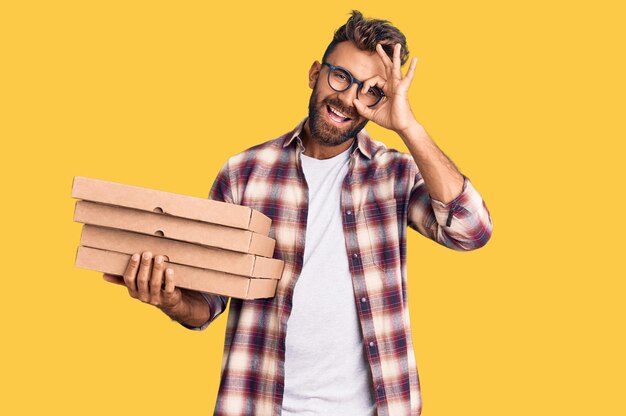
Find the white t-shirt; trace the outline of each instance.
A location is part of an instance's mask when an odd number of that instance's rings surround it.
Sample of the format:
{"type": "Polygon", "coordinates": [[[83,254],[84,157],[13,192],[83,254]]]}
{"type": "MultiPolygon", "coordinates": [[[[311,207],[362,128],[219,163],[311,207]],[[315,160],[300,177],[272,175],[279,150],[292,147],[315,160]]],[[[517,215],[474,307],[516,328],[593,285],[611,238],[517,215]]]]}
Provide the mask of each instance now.
{"type": "Polygon", "coordinates": [[[292,310],[287,325],[286,339],[285,380],[282,414],[286,416],[331,415],[344,415],[355,416],[375,414],[375,402],[372,395],[371,376],[366,360],[364,344],[357,312],[345,244],[340,207],[341,187],[348,169],[352,147],[332,158],[320,160],[301,154],[301,160],[309,191],[309,199],[303,268],[294,289],[292,310]]]}

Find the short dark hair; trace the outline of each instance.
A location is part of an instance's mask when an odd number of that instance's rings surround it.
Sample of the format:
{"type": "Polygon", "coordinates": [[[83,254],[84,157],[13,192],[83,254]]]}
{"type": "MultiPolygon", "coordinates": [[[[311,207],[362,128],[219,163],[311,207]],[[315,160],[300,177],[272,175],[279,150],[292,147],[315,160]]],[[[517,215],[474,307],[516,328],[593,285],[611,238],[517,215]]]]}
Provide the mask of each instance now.
{"type": "Polygon", "coordinates": [[[327,48],[323,56],[323,62],[328,57],[338,43],[345,41],[352,41],[359,49],[372,52],[375,52],[377,43],[380,43],[388,56],[392,59],[394,45],[398,43],[402,44],[401,59],[401,64],[404,65],[408,58],[409,54],[405,37],[403,33],[386,20],[366,18],[357,10],[352,10],[351,15],[347,22],[335,31],[334,36],[327,48]]]}

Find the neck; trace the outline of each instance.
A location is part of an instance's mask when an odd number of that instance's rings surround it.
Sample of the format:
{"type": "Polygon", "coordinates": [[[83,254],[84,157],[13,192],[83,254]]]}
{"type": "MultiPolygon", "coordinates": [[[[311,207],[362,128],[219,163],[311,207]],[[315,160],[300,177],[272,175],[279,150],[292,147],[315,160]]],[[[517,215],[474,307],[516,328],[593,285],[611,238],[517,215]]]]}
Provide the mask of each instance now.
{"type": "Polygon", "coordinates": [[[355,137],[337,146],[322,146],[312,135],[309,126],[309,120],[306,120],[301,133],[301,138],[305,148],[304,155],[318,159],[326,159],[331,158],[341,153],[349,148],[354,143],[355,137]]]}

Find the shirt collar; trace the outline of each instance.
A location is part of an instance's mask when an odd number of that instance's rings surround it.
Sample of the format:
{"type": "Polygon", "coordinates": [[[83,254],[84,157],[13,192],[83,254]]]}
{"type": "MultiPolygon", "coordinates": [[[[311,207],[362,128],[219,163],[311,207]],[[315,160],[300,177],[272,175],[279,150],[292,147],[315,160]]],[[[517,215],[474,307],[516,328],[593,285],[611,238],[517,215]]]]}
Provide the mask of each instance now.
{"type": "MultiPolygon", "coordinates": [[[[373,152],[374,154],[377,147],[365,129],[363,129],[356,134],[357,142],[357,147],[363,155],[369,159],[371,159],[373,152]]],[[[305,117],[296,127],[295,129],[285,135],[285,139],[282,146],[283,148],[287,147],[295,141],[296,142],[303,146],[300,136],[304,125],[308,117],[305,117]]],[[[356,149],[352,152],[356,151],[356,149]]]]}

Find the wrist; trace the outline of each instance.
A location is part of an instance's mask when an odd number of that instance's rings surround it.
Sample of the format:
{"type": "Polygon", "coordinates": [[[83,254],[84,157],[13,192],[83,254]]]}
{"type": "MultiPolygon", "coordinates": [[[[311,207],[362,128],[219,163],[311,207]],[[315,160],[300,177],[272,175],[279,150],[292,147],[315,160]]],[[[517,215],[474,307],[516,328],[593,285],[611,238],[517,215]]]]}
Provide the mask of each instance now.
{"type": "Polygon", "coordinates": [[[190,317],[190,312],[187,303],[182,300],[175,305],[171,306],[161,306],[160,309],[167,315],[171,318],[179,322],[183,321],[187,321],[190,317]]]}
{"type": "Polygon", "coordinates": [[[396,132],[401,138],[405,142],[412,139],[416,138],[422,135],[426,134],[425,129],[414,119],[408,123],[408,125],[403,128],[396,130],[396,132]]]}
{"type": "Polygon", "coordinates": [[[185,289],[181,289],[182,291],[181,301],[174,306],[167,308],[161,308],[162,311],[172,319],[188,326],[195,327],[199,327],[208,321],[211,315],[211,312],[205,299],[200,292],[192,291],[188,291],[185,289]]]}

